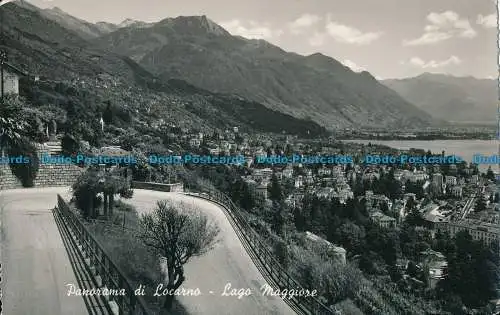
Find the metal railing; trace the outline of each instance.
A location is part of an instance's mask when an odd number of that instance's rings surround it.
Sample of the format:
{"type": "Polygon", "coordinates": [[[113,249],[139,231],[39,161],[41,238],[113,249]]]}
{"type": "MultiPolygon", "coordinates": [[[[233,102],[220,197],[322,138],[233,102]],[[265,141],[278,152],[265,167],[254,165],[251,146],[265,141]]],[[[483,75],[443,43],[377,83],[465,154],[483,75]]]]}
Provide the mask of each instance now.
{"type": "MultiPolygon", "coordinates": [[[[271,278],[273,283],[268,283],[275,287],[274,290],[278,289],[282,292],[286,289],[289,293],[291,289],[295,292],[305,291],[304,287],[285,270],[263,242],[257,232],[254,230],[243,216],[239,207],[225,194],[219,191],[208,188],[195,188],[185,187],[185,192],[201,193],[200,197],[217,203],[223,207],[229,220],[233,226],[241,240],[249,245],[247,249],[252,251],[251,256],[256,257],[264,268],[260,270],[265,278],[271,278]]],[[[319,315],[340,314],[339,310],[333,310],[322,303],[317,297],[311,296],[295,296],[290,299],[286,296],[285,300],[299,314],[315,314],[319,315]]],[[[150,182],[150,189],[154,189],[150,182]]]]}
{"type": "Polygon", "coordinates": [[[96,274],[100,276],[102,280],[102,288],[106,288],[109,290],[117,290],[109,292],[119,292],[123,289],[126,295],[111,295],[108,297],[118,305],[120,315],[152,315],[148,308],[146,303],[142,297],[135,295],[133,287],[122,271],[115,265],[105,252],[102,246],[92,235],[85,226],[60,195],[58,195],[58,205],[57,209],[62,219],[63,224],[67,226],[74,236],[80,245],[90,261],[90,265],[95,267],[96,274]]]}

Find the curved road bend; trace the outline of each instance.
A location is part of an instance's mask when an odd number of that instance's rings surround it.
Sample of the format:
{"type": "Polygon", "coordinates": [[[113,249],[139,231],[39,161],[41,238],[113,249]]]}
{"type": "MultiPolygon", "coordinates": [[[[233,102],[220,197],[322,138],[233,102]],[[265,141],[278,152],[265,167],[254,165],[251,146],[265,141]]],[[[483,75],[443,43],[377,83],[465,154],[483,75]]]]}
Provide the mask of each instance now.
{"type": "Polygon", "coordinates": [[[280,297],[265,296],[261,294],[260,287],[266,282],[261,274],[242,245],[231,225],[220,207],[215,204],[205,200],[177,193],[170,193],[138,189],[134,189],[134,195],[132,199],[124,201],[132,204],[136,207],[139,214],[151,211],[155,206],[157,201],[164,199],[183,202],[196,207],[219,225],[221,231],[219,235],[220,241],[213,250],[202,256],[193,258],[185,265],[186,280],[182,287],[187,288],[199,288],[203,295],[197,296],[179,296],[178,299],[190,314],[222,315],[229,314],[233,315],[296,314],[280,297]],[[227,283],[231,283],[233,288],[250,288],[254,293],[250,296],[245,296],[240,299],[234,296],[221,296],[227,283]]]}
{"type": "Polygon", "coordinates": [[[67,283],[77,283],[72,267],[51,210],[57,203],[57,193],[67,198],[69,194],[69,187],[59,187],[57,188],[39,188],[8,190],[0,191],[1,231],[1,255],[2,271],[3,315],[78,315],[88,314],[83,298],[79,296],[67,296],[67,283]]]}

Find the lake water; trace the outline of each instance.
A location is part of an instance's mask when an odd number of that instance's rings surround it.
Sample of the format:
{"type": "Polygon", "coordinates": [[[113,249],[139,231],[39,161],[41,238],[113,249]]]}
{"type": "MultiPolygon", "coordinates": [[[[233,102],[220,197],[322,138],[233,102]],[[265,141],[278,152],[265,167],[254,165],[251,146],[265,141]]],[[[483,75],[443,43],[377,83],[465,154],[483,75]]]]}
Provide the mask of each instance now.
{"type": "MultiPolygon", "coordinates": [[[[392,140],[388,141],[382,140],[342,140],[345,142],[350,142],[368,144],[368,143],[385,145],[390,147],[404,150],[412,148],[429,150],[433,153],[439,154],[444,150],[446,155],[451,155],[453,154],[458,156],[471,163],[474,154],[491,155],[499,154],[499,142],[496,140],[434,140],[430,141],[410,140],[392,140]]],[[[488,168],[488,165],[480,165],[480,169],[484,171],[488,168]]],[[[492,165],[493,171],[499,168],[492,165]]]]}

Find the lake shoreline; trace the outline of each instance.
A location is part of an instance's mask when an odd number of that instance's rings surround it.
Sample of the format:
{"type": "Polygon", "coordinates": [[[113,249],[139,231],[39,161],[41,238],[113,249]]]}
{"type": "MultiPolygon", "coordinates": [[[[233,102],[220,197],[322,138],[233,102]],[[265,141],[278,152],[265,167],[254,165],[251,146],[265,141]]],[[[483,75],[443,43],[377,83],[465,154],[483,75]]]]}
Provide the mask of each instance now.
{"type": "MultiPolygon", "coordinates": [[[[426,151],[430,150],[434,154],[441,154],[443,150],[448,155],[453,154],[461,157],[468,162],[473,162],[473,156],[479,154],[485,156],[491,156],[499,153],[499,142],[497,139],[491,140],[480,140],[478,139],[470,140],[400,140],[352,139],[353,140],[340,140],[344,143],[355,143],[367,145],[370,143],[374,145],[381,145],[400,150],[418,149],[422,149],[426,151]]],[[[484,165],[480,165],[480,169],[483,171],[488,166],[484,165]]]]}

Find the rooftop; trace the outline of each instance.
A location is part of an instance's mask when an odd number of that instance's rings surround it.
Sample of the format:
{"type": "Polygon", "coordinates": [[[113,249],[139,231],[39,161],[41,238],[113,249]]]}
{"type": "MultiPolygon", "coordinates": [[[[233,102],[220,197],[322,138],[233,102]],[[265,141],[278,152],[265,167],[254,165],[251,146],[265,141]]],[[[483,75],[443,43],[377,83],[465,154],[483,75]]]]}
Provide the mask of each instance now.
{"type": "Polygon", "coordinates": [[[500,234],[500,229],[498,228],[498,224],[486,222],[480,220],[466,219],[458,221],[453,222],[449,222],[455,226],[456,226],[483,231],[496,234],[500,234]]]}
{"type": "Polygon", "coordinates": [[[5,70],[16,74],[22,76],[28,76],[28,73],[16,67],[11,64],[6,62],[7,63],[4,63],[5,70]]]}

